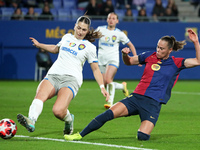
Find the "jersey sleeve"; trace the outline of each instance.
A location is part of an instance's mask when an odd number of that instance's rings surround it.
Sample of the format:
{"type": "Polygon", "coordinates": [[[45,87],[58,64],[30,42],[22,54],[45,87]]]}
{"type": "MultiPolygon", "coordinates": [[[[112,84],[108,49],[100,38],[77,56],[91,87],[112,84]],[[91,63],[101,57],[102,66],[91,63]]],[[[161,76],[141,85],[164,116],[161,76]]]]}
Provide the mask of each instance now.
{"type": "Polygon", "coordinates": [[[186,68],[184,64],[185,59],[183,58],[175,58],[173,55],[172,58],[175,64],[178,68],[182,68],[182,69],[186,68]]]}
{"type": "Polygon", "coordinates": [[[150,56],[152,53],[153,52],[148,51],[146,52],[144,52],[140,54],[139,54],[138,58],[139,56],[139,63],[141,64],[145,64],[145,62],[146,58],[150,56]]]}
{"type": "Polygon", "coordinates": [[[61,46],[64,40],[67,36],[67,34],[66,34],[60,39],[62,40],[58,42],[57,45],[59,48],[61,46]]]}
{"type": "Polygon", "coordinates": [[[123,45],[127,44],[130,40],[129,39],[124,32],[121,31],[121,41],[123,45]]]}
{"type": "Polygon", "coordinates": [[[88,63],[93,63],[98,62],[96,51],[97,51],[96,48],[96,46],[92,45],[92,46],[88,54],[86,55],[88,55],[87,58],[88,63]]]}

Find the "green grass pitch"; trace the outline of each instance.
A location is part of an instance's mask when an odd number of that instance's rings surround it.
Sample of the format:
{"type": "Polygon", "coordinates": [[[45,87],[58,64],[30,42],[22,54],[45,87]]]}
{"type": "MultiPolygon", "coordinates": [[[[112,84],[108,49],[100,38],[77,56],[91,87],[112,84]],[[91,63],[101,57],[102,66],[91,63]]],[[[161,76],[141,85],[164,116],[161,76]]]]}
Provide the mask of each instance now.
{"type": "MultiPolygon", "coordinates": [[[[163,105],[161,111],[157,124],[152,133],[149,141],[138,141],[136,138],[137,131],[140,125],[140,121],[139,116],[135,116],[119,118],[106,123],[102,128],[89,134],[82,139],[82,142],[99,143],[106,144],[104,145],[89,145],[85,143],[76,143],[61,141],[63,142],[31,138],[32,137],[39,137],[64,140],[63,133],[64,122],[61,121],[55,118],[52,112],[52,108],[55,101],[56,97],[46,102],[42,113],[37,120],[35,132],[30,133],[17,122],[16,116],[19,112],[27,116],[29,107],[35,95],[35,92],[39,82],[29,81],[0,81],[0,119],[7,118],[13,119],[17,124],[18,128],[16,136],[9,140],[4,140],[0,138],[0,149],[4,150],[5,149],[26,150],[30,149],[43,150],[83,150],[107,150],[135,148],[142,149],[174,150],[200,150],[200,90],[200,81],[178,81],[172,91],[172,95],[167,105],[163,105]],[[111,146],[114,145],[128,146],[119,148],[111,146]],[[18,137],[19,135],[28,136],[30,137],[18,137]],[[105,145],[111,144],[110,148],[105,145]]],[[[84,81],[84,82],[77,95],[72,101],[69,107],[70,112],[75,115],[74,129],[74,133],[80,131],[95,117],[99,114],[105,111],[104,107],[105,99],[101,94],[99,87],[95,81],[84,81]]],[[[140,81],[127,81],[129,91],[132,92],[138,83],[140,81]]],[[[116,102],[124,98],[121,90],[116,90],[115,101],[116,102]]]]}

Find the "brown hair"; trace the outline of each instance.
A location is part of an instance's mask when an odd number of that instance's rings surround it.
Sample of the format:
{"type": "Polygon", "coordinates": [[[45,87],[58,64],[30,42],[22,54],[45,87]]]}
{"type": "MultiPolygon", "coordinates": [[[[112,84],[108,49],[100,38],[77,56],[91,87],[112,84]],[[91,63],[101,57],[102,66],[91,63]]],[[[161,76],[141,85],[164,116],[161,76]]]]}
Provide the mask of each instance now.
{"type": "Polygon", "coordinates": [[[119,19],[118,15],[114,12],[111,12],[107,15],[110,16],[108,15],[113,14],[117,16],[117,19],[119,19]]]}
{"type": "Polygon", "coordinates": [[[186,44],[185,40],[181,41],[176,41],[175,37],[173,36],[164,36],[160,39],[165,41],[168,42],[168,46],[169,50],[171,48],[174,50],[172,51],[177,51],[183,49],[184,48],[184,44],[185,46],[186,44]]]}
{"type": "Polygon", "coordinates": [[[78,18],[76,23],[81,22],[85,22],[83,23],[88,24],[89,31],[84,38],[85,39],[91,42],[94,42],[96,38],[97,39],[102,37],[102,33],[100,31],[96,31],[92,28],[90,28],[91,23],[91,19],[90,21],[89,17],[85,16],[82,16],[78,18]]]}

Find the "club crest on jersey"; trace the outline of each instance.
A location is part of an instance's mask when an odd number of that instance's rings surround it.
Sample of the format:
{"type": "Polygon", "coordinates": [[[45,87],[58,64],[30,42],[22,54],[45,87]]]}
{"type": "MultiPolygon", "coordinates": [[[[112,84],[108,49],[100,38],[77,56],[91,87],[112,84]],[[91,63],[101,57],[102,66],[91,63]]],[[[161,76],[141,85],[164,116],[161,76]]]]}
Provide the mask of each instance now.
{"type": "Polygon", "coordinates": [[[115,42],[117,38],[116,36],[112,36],[112,41],[115,42]]]}
{"type": "Polygon", "coordinates": [[[105,37],[105,41],[107,42],[111,39],[109,37],[105,37]]]}
{"type": "Polygon", "coordinates": [[[71,47],[73,47],[77,44],[73,43],[70,43],[69,46],[71,47]]]}
{"type": "Polygon", "coordinates": [[[151,68],[153,71],[157,71],[160,70],[160,65],[156,64],[152,64],[151,67],[151,68]]]}
{"type": "Polygon", "coordinates": [[[86,46],[84,44],[80,44],[78,47],[79,50],[83,50],[86,46]]]}

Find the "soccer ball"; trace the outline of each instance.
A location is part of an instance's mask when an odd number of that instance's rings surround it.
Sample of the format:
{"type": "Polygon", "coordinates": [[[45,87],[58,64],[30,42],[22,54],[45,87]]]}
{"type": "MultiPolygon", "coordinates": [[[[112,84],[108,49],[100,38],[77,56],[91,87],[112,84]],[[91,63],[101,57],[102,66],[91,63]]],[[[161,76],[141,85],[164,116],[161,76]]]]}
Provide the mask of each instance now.
{"type": "Polygon", "coordinates": [[[13,120],[6,118],[1,120],[0,121],[0,137],[4,139],[9,139],[13,137],[16,133],[17,129],[17,125],[16,124],[13,120]]]}

